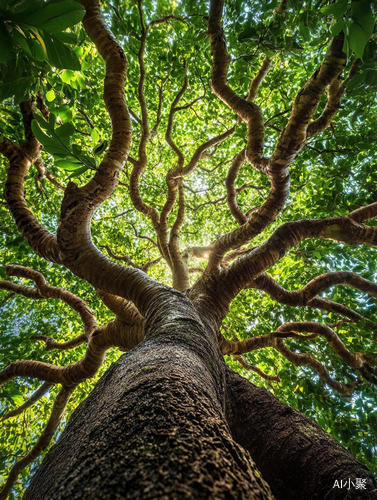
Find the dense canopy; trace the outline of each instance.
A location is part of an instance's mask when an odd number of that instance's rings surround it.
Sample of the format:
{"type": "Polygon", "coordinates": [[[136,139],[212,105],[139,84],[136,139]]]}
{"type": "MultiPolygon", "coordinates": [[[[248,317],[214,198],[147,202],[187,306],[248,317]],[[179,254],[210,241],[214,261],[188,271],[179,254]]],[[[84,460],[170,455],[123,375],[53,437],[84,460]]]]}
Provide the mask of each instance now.
{"type": "MultiPolygon", "coordinates": [[[[283,401],[305,413],[335,437],[361,462],[376,472],[377,430],[376,396],[377,328],[376,216],[377,212],[377,79],[374,1],[226,1],[222,20],[222,2],[213,1],[210,16],[208,2],[157,0],[101,0],[104,23],[96,26],[85,12],[95,11],[96,2],[63,0],[0,0],[0,177],[2,198],[0,204],[0,300],[1,390],[0,486],[4,486],[12,466],[33,448],[51,415],[75,387],[56,435],[51,438],[61,416],[46,430],[41,448],[57,439],[67,417],[88,394],[108,366],[143,339],[143,313],[132,293],[139,274],[125,275],[131,284],[122,298],[99,275],[100,261],[93,265],[81,242],[88,238],[86,220],[90,221],[91,238],[98,250],[120,265],[146,272],[154,281],[181,291],[194,302],[215,296],[219,345],[229,366],[256,384],[265,386],[283,401]],[[69,369],[57,371],[38,364],[18,365],[17,360],[37,361],[69,369]],[[23,412],[15,411],[37,391],[34,403],[23,412]],[[123,88],[129,113],[122,108],[123,88]]],[[[39,448],[15,482],[10,498],[19,497],[38,464],[39,448]]]]}

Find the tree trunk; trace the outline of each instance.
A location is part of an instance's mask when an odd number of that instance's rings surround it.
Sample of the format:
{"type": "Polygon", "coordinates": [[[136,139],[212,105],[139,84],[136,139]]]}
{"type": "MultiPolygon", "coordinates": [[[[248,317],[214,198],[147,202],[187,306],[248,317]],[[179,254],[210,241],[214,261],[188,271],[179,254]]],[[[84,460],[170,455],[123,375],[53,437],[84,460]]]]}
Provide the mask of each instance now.
{"type": "Polygon", "coordinates": [[[257,387],[228,368],[226,374],[227,400],[226,416],[234,439],[249,451],[264,478],[269,484],[277,500],[294,500],[299,499],[322,500],[336,499],[369,500],[377,498],[377,485],[372,473],[334,439],[313,421],[301,413],[281,402],[265,389],[257,387]],[[356,477],[365,480],[365,489],[357,489],[348,480],[356,484],[356,477]],[[341,481],[348,485],[341,488],[341,481]]]}
{"type": "Polygon", "coordinates": [[[248,453],[232,439],[225,417],[224,377],[225,365],[218,349],[216,336],[204,317],[200,318],[190,302],[178,293],[171,294],[155,302],[156,306],[146,317],[146,340],[131,352],[121,357],[107,372],[90,395],[74,413],[58,444],[48,453],[25,495],[25,500],[121,499],[246,499],[273,500],[270,489],[261,477],[248,453]]]}

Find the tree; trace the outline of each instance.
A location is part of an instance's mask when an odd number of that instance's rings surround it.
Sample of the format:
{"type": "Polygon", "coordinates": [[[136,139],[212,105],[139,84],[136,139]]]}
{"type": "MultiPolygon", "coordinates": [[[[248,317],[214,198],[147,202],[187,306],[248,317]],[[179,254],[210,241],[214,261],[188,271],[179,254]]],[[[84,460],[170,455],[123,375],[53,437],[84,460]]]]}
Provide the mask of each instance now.
{"type": "Polygon", "coordinates": [[[374,318],[376,293],[374,249],[377,245],[375,188],[376,54],[373,2],[252,2],[211,0],[209,13],[204,2],[173,6],[169,2],[95,1],[18,0],[0,2],[1,75],[1,142],[5,203],[1,205],[5,270],[0,288],[6,292],[2,303],[4,360],[0,378],[3,389],[4,452],[12,441],[16,451],[3,464],[8,470],[0,498],[20,493],[16,480],[49,444],[68,404],[71,409],[90,392],[71,417],[56,445],[48,452],[23,498],[240,498],[377,498],[377,485],[371,473],[377,421],[372,408],[377,379],[374,318]],[[296,406],[318,420],[324,429],[290,406],[296,406]],[[355,458],[325,430],[344,442],[355,458]],[[242,370],[257,386],[235,372],[242,370]],[[93,382],[110,365],[93,390],[93,382]],[[45,394],[51,397],[51,409],[45,404],[45,394]],[[281,401],[259,384],[273,389],[281,401]],[[30,340],[42,342],[32,350],[30,340]],[[35,419],[32,404],[40,413],[35,419]]]}

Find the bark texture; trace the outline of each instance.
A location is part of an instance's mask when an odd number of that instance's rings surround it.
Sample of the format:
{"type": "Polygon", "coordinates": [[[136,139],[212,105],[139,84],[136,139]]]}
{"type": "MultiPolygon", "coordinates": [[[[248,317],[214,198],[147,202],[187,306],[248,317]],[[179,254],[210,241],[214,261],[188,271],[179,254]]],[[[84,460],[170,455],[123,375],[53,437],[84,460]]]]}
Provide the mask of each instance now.
{"type": "Polygon", "coordinates": [[[248,453],[232,439],[224,414],[224,363],[217,346],[216,336],[204,319],[200,318],[188,300],[177,294],[163,301],[159,300],[146,320],[146,340],[112,366],[89,397],[76,411],[57,445],[49,452],[25,496],[25,500],[58,499],[170,499],[188,498],[203,499],[273,499],[270,489],[261,477],[248,453]]]}
{"type": "Polygon", "coordinates": [[[377,498],[377,483],[370,471],[353,457],[350,453],[313,421],[301,413],[281,402],[265,389],[255,386],[228,368],[226,373],[227,393],[227,407],[226,414],[234,439],[250,452],[257,466],[269,484],[277,500],[331,500],[349,499],[356,500],[369,500],[377,498]],[[355,483],[356,478],[366,479],[366,489],[344,488],[334,488],[335,481],[350,479],[355,483]]]}

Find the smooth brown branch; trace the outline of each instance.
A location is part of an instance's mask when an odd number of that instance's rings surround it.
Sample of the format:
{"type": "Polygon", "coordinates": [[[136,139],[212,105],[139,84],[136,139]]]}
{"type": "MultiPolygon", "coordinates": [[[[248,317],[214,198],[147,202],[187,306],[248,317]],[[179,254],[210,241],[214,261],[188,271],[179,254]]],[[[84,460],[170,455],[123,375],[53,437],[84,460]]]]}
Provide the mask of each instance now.
{"type": "MultiPolygon", "coordinates": [[[[320,238],[332,240],[351,245],[366,244],[373,247],[377,247],[377,228],[356,223],[347,216],[322,219],[311,219],[288,222],[282,225],[262,244],[243,256],[235,260],[232,265],[223,270],[219,277],[212,279],[213,284],[207,291],[207,298],[211,297],[216,300],[219,313],[219,320],[227,311],[230,303],[241,290],[249,287],[251,282],[277,262],[282,259],[287,252],[305,239],[312,238],[320,238]],[[222,294],[218,294],[217,290],[222,290],[222,294]]],[[[195,299],[196,291],[194,286],[190,296],[195,299]]],[[[201,284],[199,279],[196,285],[199,292],[201,284]]],[[[208,300],[205,296],[199,300],[208,300]]],[[[238,230],[243,230],[241,226],[238,230]]]]}
{"type": "Polygon", "coordinates": [[[170,177],[189,176],[197,167],[200,161],[206,158],[206,153],[211,147],[216,146],[232,135],[235,131],[235,127],[231,127],[231,128],[220,134],[210,139],[198,147],[189,162],[184,168],[180,169],[179,165],[171,172],[170,177]]]}
{"type": "Polygon", "coordinates": [[[34,164],[37,169],[38,172],[35,178],[35,182],[38,189],[40,190],[42,189],[39,183],[39,182],[45,178],[46,178],[56,187],[60,190],[64,191],[66,189],[59,182],[49,169],[45,166],[41,158],[39,157],[35,162],[34,164]]]}
{"type": "Polygon", "coordinates": [[[252,371],[258,374],[259,376],[268,381],[275,381],[280,382],[280,380],[279,376],[274,376],[268,375],[259,368],[255,366],[248,363],[243,356],[239,355],[233,355],[234,359],[236,359],[241,365],[245,370],[252,371]]]}
{"type": "Polygon", "coordinates": [[[370,204],[359,208],[353,211],[348,214],[348,217],[356,222],[360,223],[373,219],[377,217],[377,202],[370,204]]]}
{"type": "Polygon", "coordinates": [[[220,265],[224,268],[228,266],[231,262],[237,258],[250,252],[253,248],[249,248],[241,247],[231,252],[224,257],[220,265]]]}
{"type": "Polygon", "coordinates": [[[5,500],[10,492],[18,477],[22,470],[40,455],[43,450],[48,446],[59,425],[64,413],[65,409],[70,398],[76,387],[63,387],[55,399],[51,413],[46,425],[37,442],[27,454],[13,465],[6,482],[0,492],[0,500],[5,500]]]}
{"type": "Polygon", "coordinates": [[[345,93],[348,82],[356,75],[361,64],[361,60],[357,59],[353,64],[348,75],[341,84],[338,77],[335,77],[330,84],[328,92],[328,97],[326,105],[321,115],[316,119],[311,122],[308,126],[306,135],[308,139],[318,134],[330,126],[332,120],[341,107],[341,99],[345,93]]]}
{"type": "Polygon", "coordinates": [[[186,73],[184,80],[184,82],[181,88],[178,92],[171,105],[169,114],[168,123],[165,135],[166,142],[175,153],[178,159],[178,167],[183,169],[184,161],[184,155],[180,148],[177,146],[172,137],[173,126],[174,120],[174,116],[177,111],[177,106],[180,100],[183,96],[187,89],[188,85],[188,77],[186,73]]]}
{"type": "Polygon", "coordinates": [[[8,275],[29,279],[34,281],[42,297],[58,299],[64,302],[71,307],[74,311],[78,313],[83,323],[86,337],[89,337],[97,326],[94,316],[92,312],[84,301],[70,292],[61,288],[48,285],[43,275],[39,272],[23,266],[10,265],[6,265],[6,271],[8,275]]]}
{"type": "Polygon", "coordinates": [[[41,112],[45,120],[48,121],[49,117],[49,110],[45,103],[45,98],[41,89],[39,87],[38,92],[36,99],[36,105],[37,109],[41,112]]]}
{"type": "Polygon", "coordinates": [[[162,257],[149,261],[144,264],[140,265],[135,264],[128,256],[122,256],[116,255],[113,253],[108,245],[98,245],[102,248],[105,248],[107,251],[110,257],[114,258],[115,260],[119,260],[123,261],[130,266],[141,270],[145,272],[147,272],[149,268],[158,263],[161,261],[162,257]]]}
{"type": "Polygon", "coordinates": [[[107,251],[110,257],[114,258],[114,259],[123,261],[124,262],[128,265],[135,268],[140,269],[141,269],[141,267],[134,263],[131,258],[126,255],[123,256],[115,255],[112,251],[108,245],[99,245],[100,248],[105,248],[107,251]]]}
{"type": "Polygon", "coordinates": [[[257,95],[260,85],[269,71],[271,65],[272,59],[268,57],[265,57],[260,68],[255,76],[252,80],[249,87],[248,95],[246,100],[249,102],[253,102],[257,95]]]}
{"type": "Polygon", "coordinates": [[[3,421],[13,417],[19,415],[25,411],[29,408],[36,402],[44,396],[49,390],[53,384],[47,383],[43,383],[30,397],[27,401],[17,408],[10,411],[0,418],[3,421]]]}
{"type": "Polygon", "coordinates": [[[214,93],[226,104],[244,121],[248,124],[248,135],[246,151],[246,160],[259,169],[267,165],[268,160],[263,157],[264,143],[264,130],[262,110],[254,102],[249,102],[237,94],[227,83],[227,76],[230,62],[230,58],[227,49],[224,32],[221,26],[221,22],[224,0],[212,0],[211,5],[207,31],[211,45],[213,60],[211,83],[214,93]]]}
{"type": "Polygon", "coordinates": [[[142,265],[142,270],[146,273],[148,272],[149,268],[159,263],[162,259],[162,257],[158,257],[158,258],[151,260],[146,263],[142,265]]]}
{"type": "Polygon", "coordinates": [[[93,123],[86,112],[81,108],[77,108],[78,112],[83,116],[85,120],[88,124],[91,129],[94,129],[95,127],[93,123]]]}
{"type": "Polygon", "coordinates": [[[245,160],[245,149],[241,150],[234,158],[231,166],[228,172],[225,182],[227,193],[227,201],[228,207],[235,220],[241,225],[247,222],[247,218],[243,211],[240,208],[237,202],[237,192],[235,186],[235,182],[239,171],[241,167],[245,160]]]}
{"type": "Polygon", "coordinates": [[[198,273],[202,273],[204,272],[204,268],[200,267],[191,267],[193,268],[189,268],[189,270],[188,270],[190,274],[198,273]]]}
{"type": "Polygon", "coordinates": [[[348,307],[342,304],[320,297],[315,297],[306,305],[309,307],[316,308],[327,312],[331,312],[341,316],[349,318],[352,322],[356,323],[362,320],[370,322],[370,320],[348,307]]]}
{"type": "MultiPolygon", "coordinates": [[[[209,263],[208,272],[218,272],[218,267],[224,253],[250,241],[272,223],[285,204],[288,197],[290,188],[289,167],[295,159],[305,144],[308,125],[314,114],[323,93],[327,86],[339,76],[345,63],[346,57],[342,50],[343,44],[343,35],[337,35],[334,39],[326,56],[321,66],[299,91],[296,97],[290,117],[285,128],[278,138],[273,154],[269,161],[266,171],[271,181],[271,190],[264,204],[255,211],[241,227],[220,237],[217,241],[209,263]]],[[[246,148],[246,158],[248,158],[248,152],[246,148]]],[[[222,43],[218,43],[219,48],[222,43]]]]}
{"type": "MultiPolygon", "coordinates": [[[[135,119],[135,121],[141,125],[142,125],[142,121],[141,119],[133,109],[129,107],[129,112],[131,116],[135,119]]],[[[130,157],[127,159],[131,161],[130,157]]]]}
{"type": "MultiPolygon", "coordinates": [[[[113,194],[118,184],[120,174],[126,162],[130,147],[132,130],[130,117],[125,100],[124,89],[127,67],[127,61],[124,51],[109,29],[101,13],[99,0],[80,0],[86,11],[83,21],[85,30],[104,60],[106,69],[104,84],[104,101],[111,120],[112,128],[112,135],[108,149],[93,178],[86,185],[79,187],[71,181],[67,186],[61,208],[61,216],[57,234],[57,238],[59,242],[59,253],[65,266],[77,276],[81,277],[90,282],[101,281],[106,274],[108,279],[114,282],[111,277],[112,272],[119,273],[120,269],[96,248],[91,238],[90,225],[93,215],[97,208],[113,194]]],[[[134,276],[141,271],[130,268],[123,268],[122,275],[123,279],[131,278],[130,287],[123,287],[128,290],[132,290],[132,276],[137,281],[140,275],[134,276]]],[[[118,281],[122,280],[118,275],[118,281]]]]}
{"type": "Polygon", "coordinates": [[[10,281],[4,280],[0,280],[0,289],[5,290],[18,295],[21,295],[28,298],[35,299],[43,299],[43,297],[39,290],[22,285],[17,284],[10,281]]]}
{"type": "Polygon", "coordinates": [[[94,377],[104,361],[106,351],[112,347],[118,347],[123,350],[128,350],[134,347],[141,341],[144,335],[144,323],[133,322],[128,315],[126,320],[119,316],[112,321],[96,329],[89,339],[85,354],[81,360],[75,363],[60,367],[43,362],[27,360],[17,361],[10,363],[4,370],[0,372],[0,386],[17,377],[27,377],[36,378],[43,381],[55,384],[59,383],[67,386],[76,385],[87,379],[94,377]]]}
{"type": "MultiPolygon", "coordinates": [[[[316,307],[327,310],[327,304],[336,304],[316,296],[320,293],[334,286],[341,285],[346,285],[366,293],[377,298],[377,285],[361,277],[355,273],[347,272],[329,272],[316,277],[301,289],[290,291],[285,289],[264,272],[254,280],[256,287],[267,293],[275,300],[281,303],[293,306],[306,306],[316,307]]],[[[362,316],[347,308],[345,312],[353,312],[354,314],[352,319],[365,319],[362,316]]]]}
{"type": "Polygon", "coordinates": [[[354,369],[358,370],[366,364],[376,364],[377,360],[368,354],[360,352],[354,353],[350,352],[335,332],[328,326],[314,322],[297,322],[293,323],[288,323],[280,326],[274,334],[275,337],[280,338],[295,338],[304,340],[308,339],[308,335],[301,335],[302,332],[311,332],[310,340],[319,335],[326,339],[329,344],[336,354],[349,366],[354,369]],[[283,336],[279,336],[282,332],[283,336]]]}
{"type": "MultiPolygon", "coordinates": [[[[283,325],[276,330],[267,335],[259,336],[243,341],[233,341],[227,340],[221,333],[219,336],[219,342],[220,348],[223,354],[227,354],[238,355],[258,349],[269,347],[273,347],[291,362],[298,366],[308,365],[315,369],[325,383],[329,385],[342,395],[350,397],[358,383],[344,384],[333,380],[330,376],[324,365],[320,363],[310,354],[303,353],[297,354],[290,350],[285,344],[283,339],[290,338],[301,340],[312,340],[316,338],[320,335],[324,337],[335,352],[346,364],[362,373],[365,378],[365,366],[377,363],[371,356],[365,353],[351,353],[332,329],[327,326],[318,323],[310,322],[305,322],[301,323],[288,323],[283,325]],[[309,335],[303,335],[297,332],[309,332],[309,335]]],[[[375,384],[373,376],[369,376],[369,381],[375,384]]]]}
{"type": "Polygon", "coordinates": [[[156,122],[150,134],[150,140],[153,140],[156,136],[161,122],[162,112],[163,95],[164,85],[168,79],[168,74],[162,81],[160,86],[159,87],[159,96],[157,114],[156,118],[156,122]]]}
{"type": "Polygon", "coordinates": [[[55,263],[61,263],[59,252],[55,235],[46,230],[36,219],[28,207],[25,201],[24,183],[31,165],[35,163],[39,157],[41,150],[41,146],[32,134],[31,125],[33,117],[33,105],[31,100],[20,104],[25,131],[26,141],[22,147],[14,146],[10,141],[3,139],[0,143],[0,151],[9,159],[9,166],[4,193],[11,214],[21,234],[34,251],[40,256],[45,259],[55,263]]]}
{"type": "Polygon", "coordinates": [[[35,341],[45,341],[46,351],[55,350],[53,349],[62,350],[69,350],[79,346],[88,341],[86,334],[82,334],[68,341],[64,342],[56,342],[52,337],[44,335],[34,335],[30,337],[30,340],[35,341]]]}
{"type": "Polygon", "coordinates": [[[182,178],[178,180],[179,199],[178,202],[178,211],[177,216],[170,233],[169,244],[169,251],[171,258],[173,281],[173,287],[179,291],[183,291],[190,288],[189,272],[188,267],[188,254],[181,254],[179,248],[179,233],[184,223],[185,209],[185,196],[182,178]]]}
{"type": "Polygon", "coordinates": [[[139,76],[137,97],[141,108],[141,120],[142,132],[138,148],[139,156],[139,161],[145,165],[147,161],[146,154],[146,145],[150,135],[148,113],[144,91],[145,77],[146,73],[144,61],[144,55],[146,40],[148,29],[145,23],[143,8],[143,0],[138,0],[138,7],[141,26],[141,32],[140,45],[138,53],[138,58],[140,75],[139,76]]]}
{"type": "Polygon", "coordinates": [[[120,319],[125,323],[129,325],[137,324],[144,325],[144,319],[133,303],[119,296],[113,295],[102,291],[97,289],[96,291],[98,295],[106,306],[111,311],[120,319]]]}
{"type": "Polygon", "coordinates": [[[284,357],[297,366],[310,366],[318,373],[322,380],[340,394],[346,397],[351,397],[358,382],[358,381],[346,384],[341,383],[331,378],[325,366],[316,360],[312,355],[305,353],[295,353],[288,348],[281,339],[277,343],[276,348],[284,357]]]}

